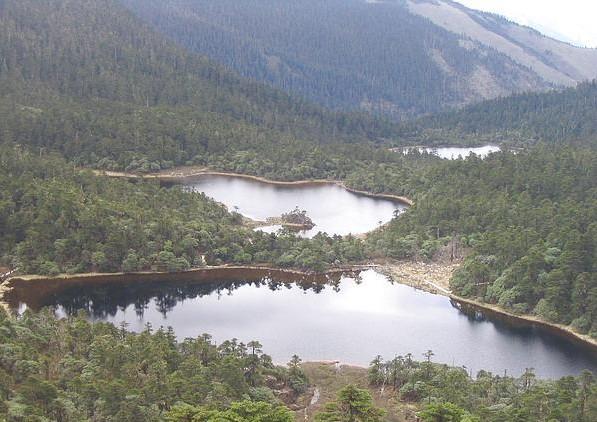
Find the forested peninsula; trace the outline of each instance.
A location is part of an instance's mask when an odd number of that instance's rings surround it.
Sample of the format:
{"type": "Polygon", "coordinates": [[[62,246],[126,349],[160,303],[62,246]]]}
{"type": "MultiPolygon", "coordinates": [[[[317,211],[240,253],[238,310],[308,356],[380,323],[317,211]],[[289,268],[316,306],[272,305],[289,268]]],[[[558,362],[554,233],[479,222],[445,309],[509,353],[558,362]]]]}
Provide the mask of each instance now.
{"type": "Polygon", "coordinates": [[[174,271],[207,264],[269,264],[320,271],[334,265],[360,263],[364,260],[387,257],[394,259],[431,259],[446,244],[455,241],[470,252],[450,284],[456,294],[495,304],[517,313],[531,313],[551,322],[570,324],[581,333],[595,334],[594,272],[592,255],[595,248],[595,176],[595,154],[590,150],[541,147],[520,154],[498,153],[488,158],[450,161],[416,157],[419,166],[411,168],[408,180],[401,177],[403,169],[371,163],[369,167],[355,161],[352,172],[346,177],[348,185],[372,191],[408,194],[416,203],[403,215],[365,239],[319,235],[312,239],[302,239],[290,233],[280,236],[250,230],[242,226],[242,220],[201,195],[159,186],[156,182],[130,182],[104,178],[69,167],[59,158],[43,160],[20,150],[5,149],[3,153],[4,173],[3,192],[9,193],[28,185],[32,191],[5,200],[5,226],[9,230],[2,243],[3,260],[27,273],[53,274],[96,271],[105,272],[159,269],[174,271]],[[80,222],[94,221],[93,225],[80,222]]]}

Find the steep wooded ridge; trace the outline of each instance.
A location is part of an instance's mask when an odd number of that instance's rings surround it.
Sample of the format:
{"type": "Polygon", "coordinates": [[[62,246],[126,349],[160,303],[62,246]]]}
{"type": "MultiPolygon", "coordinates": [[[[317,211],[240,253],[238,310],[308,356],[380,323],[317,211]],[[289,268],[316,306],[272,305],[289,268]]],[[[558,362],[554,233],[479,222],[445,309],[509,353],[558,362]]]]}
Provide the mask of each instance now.
{"type": "Polygon", "coordinates": [[[185,47],[208,56],[246,76],[303,96],[330,108],[346,110],[364,110],[399,118],[410,117],[509,94],[571,85],[597,76],[597,50],[579,48],[545,37],[537,32],[492,15],[471,10],[449,1],[425,1],[308,0],[297,2],[282,2],[274,0],[221,1],[197,0],[121,0],[134,12],[185,47]]]}
{"type": "Polygon", "coordinates": [[[597,81],[580,83],[577,87],[541,93],[528,93],[499,98],[468,106],[460,110],[441,113],[404,124],[403,138],[427,144],[439,143],[486,142],[508,142],[525,145],[543,141],[548,142],[593,145],[597,145],[597,81]]]}
{"type": "Polygon", "coordinates": [[[7,0],[0,3],[0,105],[4,118],[1,140],[57,150],[79,163],[110,168],[155,168],[184,163],[207,151],[232,151],[255,142],[292,143],[298,140],[325,141],[373,140],[392,135],[393,126],[366,116],[329,112],[259,83],[247,81],[202,57],[187,52],[151,29],[115,0],[7,0]]]}

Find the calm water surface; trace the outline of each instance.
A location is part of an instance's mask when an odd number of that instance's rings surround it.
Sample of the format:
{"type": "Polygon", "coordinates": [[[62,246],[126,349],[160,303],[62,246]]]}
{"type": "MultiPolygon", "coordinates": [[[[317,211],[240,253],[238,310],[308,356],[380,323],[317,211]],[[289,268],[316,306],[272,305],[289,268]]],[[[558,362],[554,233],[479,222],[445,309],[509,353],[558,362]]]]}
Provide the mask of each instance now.
{"type": "MultiPolygon", "coordinates": [[[[201,192],[224,204],[231,210],[236,210],[243,215],[252,219],[263,221],[270,217],[278,217],[298,207],[305,211],[316,225],[313,229],[301,233],[310,238],[319,232],[325,232],[331,235],[341,235],[366,233],[391,220],[396,210],[400,212],[405,209],[405,206],[389,200],[373,198],[352,193],[336,185],[288,186],[273,185],[253,180],[234,177],[206,175],[186,184],[192,189],[201,192]]],[[[273,226],[263,229],[267,231],[276,231],[280,226],[273,226]]]]}
{"type": "Polygon", "coordinates": [[[474,372],[483,368],[501,374],[507,369],[509,374],[519,375],[528,367],[534,367],[540,377],[558,377],[577,373],[586,368],[597,372],[596,356],[578,344],[529,325],[515,326],[504,321],[487,319],[478,313],[466,314],[455,307],[448,298],[419,291],[404,285],[390,282],[385,276],[373,271],[364,271],[357,277],[344,277],[329,285],[309,285],[276,283],[270,280],[245,283],[241,281],[208,284],[186,283],[120,283],[82,289],[78,287],[48,297],[46,305],[56,306],[58,315],[74,314],[81,309],[87,310],[93,320],[107,321],[117,324],[125,321],[130,329],[140,331],[150,322],[154,328],[172,326],[180,339],[210,332],[218,342],[233,338],[246,342],[257,339],[264,345],[264,349],[277,363],[286,363],[295,352],[305,360],[339,360],[345,363],[367,365],[378,353],[387,358],[410,353],[420,360],[426,350],[433,349],[436,361],[467,367],[474,372]]]}

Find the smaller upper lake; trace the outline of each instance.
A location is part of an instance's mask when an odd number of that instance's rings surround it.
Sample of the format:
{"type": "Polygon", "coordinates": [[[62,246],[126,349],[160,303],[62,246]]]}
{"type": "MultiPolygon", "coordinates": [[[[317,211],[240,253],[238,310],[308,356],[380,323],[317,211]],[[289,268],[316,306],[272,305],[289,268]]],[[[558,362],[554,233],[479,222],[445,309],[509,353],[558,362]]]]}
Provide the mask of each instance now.
{"type": "MultiPolygon", "coordinates": [[[[366,233],[389,221],[393,218],[395,211],[402,212],[407,206],[394,201],[366,196],[350,192],[340,186],[333,184],[311,184],[283,185],[271,184],[251,179],[231,176],[215,175],[203,175],[185,183],[192,190],[203,193],[228,207],[230,211],[236,211],[245,216],[254,220],[264,221],[269,217],[278,217],[298,207],[306,212],[316,225],[313,229],[301,232],[304,237],[311,237],[320,232],[324,232],[330,235],[342,235],[366,233]]],[[[272,231],[276,228],[262,228],[266,231],[272,231]]]]}
{"type": "Polygon", "coordinates": [[[500,151],[501,147],[494,145],[487,145],[479,147],[408,147],[402,148],[401,150],[404,154],[416,148],[420,152],[427,152],[431,154],[436,155],[441,158],[444,159],[454,160],[460,158],[465,158],[473,154],[478,156],[484,158],[491,153],[500,151]]]}

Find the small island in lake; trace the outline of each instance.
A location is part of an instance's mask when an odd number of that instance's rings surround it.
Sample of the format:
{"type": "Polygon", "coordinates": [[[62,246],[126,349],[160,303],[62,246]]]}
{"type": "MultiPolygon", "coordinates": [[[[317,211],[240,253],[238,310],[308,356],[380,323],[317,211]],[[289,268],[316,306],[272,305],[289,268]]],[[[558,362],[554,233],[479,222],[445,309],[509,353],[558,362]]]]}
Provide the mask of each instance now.
{"type": "Polygon", "coordinates": [[[282,214],[280,217],[270,217],[266,220],[268,224],[275,224],[284,226],[286,228],[300,230],[309,230],[316,226],[312,220],[307,214],[307,210],[302,210],[297,206],[295,209],[287,213],[282,214]]]}

